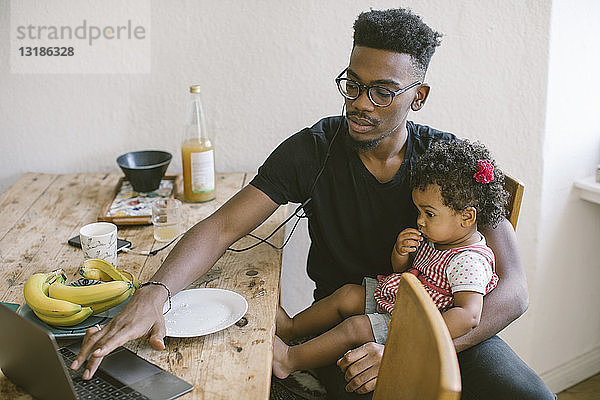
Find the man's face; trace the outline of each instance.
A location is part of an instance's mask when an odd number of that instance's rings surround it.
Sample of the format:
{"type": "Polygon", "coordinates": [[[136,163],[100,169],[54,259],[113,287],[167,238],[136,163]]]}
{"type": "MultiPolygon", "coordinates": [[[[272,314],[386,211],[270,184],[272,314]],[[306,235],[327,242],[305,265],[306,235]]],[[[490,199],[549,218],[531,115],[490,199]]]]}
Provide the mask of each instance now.
{"type": "MultiPolygon", "coordinates": [[[[382,139],[396,133],[401,127],[405,120],[418,87],[416,87],[394,97],[393,101],[388,107],[377,107],[369,99],[365,90],[356,100],[346,99],[346,113],[349,129],[349,136],[359,148],[369,149],[377,146],[382,139]]],[[[403,88],[418,80],[414,75],[410,55],[366,47],[356,46],[352,52],[347,73],[347,77],[364,85],[374,85],[383,86],[395,91],[403,88]]]]}

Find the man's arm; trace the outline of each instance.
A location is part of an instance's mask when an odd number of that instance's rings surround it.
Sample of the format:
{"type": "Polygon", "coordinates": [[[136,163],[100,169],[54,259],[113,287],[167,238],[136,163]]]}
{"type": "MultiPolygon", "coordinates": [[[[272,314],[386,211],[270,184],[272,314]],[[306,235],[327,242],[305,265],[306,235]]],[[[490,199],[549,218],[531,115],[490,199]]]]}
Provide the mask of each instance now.
{"type": "Polygon", "coordinates": [[[529,301],[525,271],[522,264],[514,230],[508,220],[504,219],[495,229],[482,230],[488,245],[494,252],[496,263],[496,272],[499,278],[497,287],[484,297],[483,308],[479,325],[467,334],[455,339],[454,343],[458,353],[493,336],[502,330],[526,311],[529,301]]]}
{"type": "MultiPolygon", "coordinates": [[[[187,232],[172,250],[162,265],[153,276],[152,280],[164,283],[170,290],[173,295],[197,279],[209,270],[231,244],[258,226],[278,208],[278,204],[257,188],[248,185],[239,192],[213,214],[197,224],[187,232]]],[[[167,291],[161,286],[150,285],[138,290],[119,314],[100,331],[96,328],[89,328],[84,338],[80,352],[70,368],[77,369],[84,363],[88,355],[91,354],[82,378],[87,379],[92,377],[103,357],[119,346],[141,336],[148,335],[151,346],[158,350],[164,349],[163,339],[165,335],[164,318],[162,314],[162,307],[167,298],[167,291]]]]}

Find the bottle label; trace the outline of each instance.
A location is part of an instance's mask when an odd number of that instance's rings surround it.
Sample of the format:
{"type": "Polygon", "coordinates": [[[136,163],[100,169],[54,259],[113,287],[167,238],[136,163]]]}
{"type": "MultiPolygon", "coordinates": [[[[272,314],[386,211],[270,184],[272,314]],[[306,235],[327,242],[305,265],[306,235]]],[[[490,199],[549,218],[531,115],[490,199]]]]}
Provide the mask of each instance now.
{"type": "Polygon", "coordinates": [[[215,190],[214,152],[214,149],[202,152],[193,152],[190,154],[191,160],[191,179],[192,191],[194,194],[211,192],[215,190]]]}

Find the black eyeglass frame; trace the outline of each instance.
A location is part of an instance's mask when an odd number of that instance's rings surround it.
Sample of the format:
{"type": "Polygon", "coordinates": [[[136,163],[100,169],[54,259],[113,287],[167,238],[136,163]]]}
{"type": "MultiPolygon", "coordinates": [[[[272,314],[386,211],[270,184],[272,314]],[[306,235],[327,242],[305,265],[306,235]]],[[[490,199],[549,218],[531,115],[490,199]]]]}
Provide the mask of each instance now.
{"type": "Polygon", "coordinates": [[[416,81],[409,85],[396,91],[383,86],[375,85],[365,85],[352,79],[346,78],[342,78],[342,75],[347,72],[348,68],[345,68],[335,79],[338,89],[341,95],[347,99],[351,100],[355,100],[359,98],[365,89],[367,93],[367,96],[371,102],[373,104],[378,107],[386,107],[392,104],[394,97],[405,92],[414,87],[422,84],[422,81],[416,81]],[[373,99],[371,95],[371,89],[381,89],[389,93],[391,97],[389,103],[385,105],[377,104],[373,99]],[[343,91],[341,87],[341,81],[348,81],[353,83],[358,86],[358,94],[355,96],[350,96],[343,91]]]}

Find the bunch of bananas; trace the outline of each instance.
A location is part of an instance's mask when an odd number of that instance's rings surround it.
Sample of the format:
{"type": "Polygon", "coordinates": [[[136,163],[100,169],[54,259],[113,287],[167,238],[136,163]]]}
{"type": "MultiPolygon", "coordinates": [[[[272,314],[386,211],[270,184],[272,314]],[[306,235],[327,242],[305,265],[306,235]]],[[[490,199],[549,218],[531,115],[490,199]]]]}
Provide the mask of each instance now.
{"type": "Polygon", "coordinates": [[[61,269],[46,273],[37,273],[31,276],[24,285],[24,296],[27,303],[39,319],[50,325],[59,326],[71,326],[81,323],[90,316],[100,313],[118,305],[129,298],[139,286],[139,281],[129,273],[125,271],[117,270],[112,264],[100,259],[91,259],[84,262],[79,271],[84,278],[101,281],[95,284],[86,286],[74,286],[65,284],[66,276],[61,269]]]}

